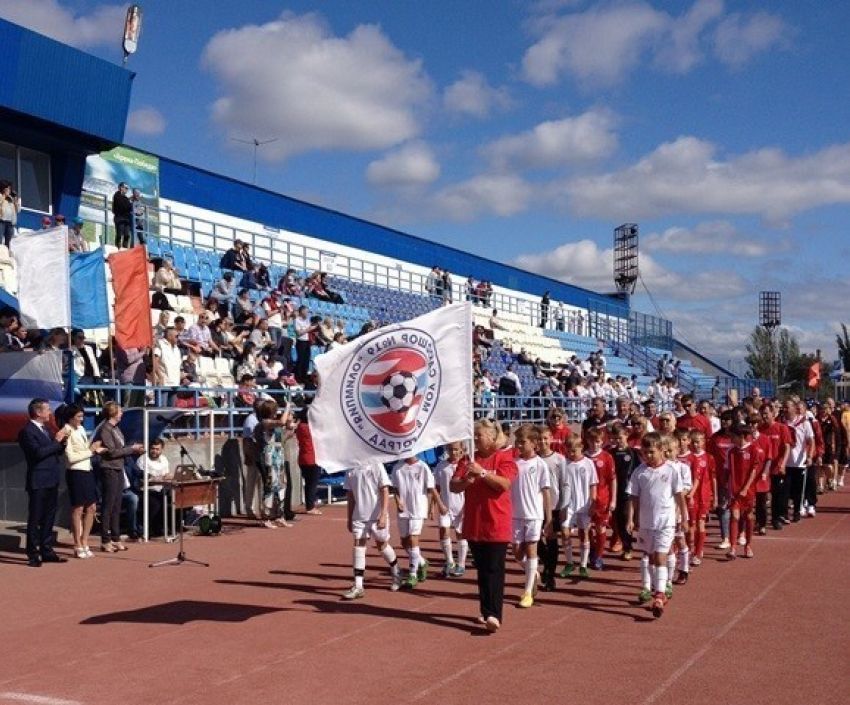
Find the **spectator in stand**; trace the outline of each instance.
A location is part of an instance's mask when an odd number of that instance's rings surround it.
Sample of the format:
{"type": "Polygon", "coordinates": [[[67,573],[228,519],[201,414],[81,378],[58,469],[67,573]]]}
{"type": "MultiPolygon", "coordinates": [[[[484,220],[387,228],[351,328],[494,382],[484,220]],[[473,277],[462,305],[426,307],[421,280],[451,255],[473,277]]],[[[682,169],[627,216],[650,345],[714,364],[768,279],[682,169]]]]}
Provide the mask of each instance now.
{"type": "Polygon", "coordinates": [[[330,345],[334,338],[334,329],[333,318],[329,316],[326,316],[319,325],[316,331],[316,343],[323,346],[326,350],[330,345]]]}
{"type": "Polygon", "coordinates": [[[173,311],[161,310],[159,315],[157,324],[154,326],[153,331],[154,342],[162,338],[170,324],[170,318],[173,311]]]}
{"type": "Polygon", "coordinates": [[[71,349],[73,367],[77,380],[77,384],[100,384],[103,382],[96,355],[94,349],[85,343],[85,334],[83,330],[79,329],[73,329],[71,333],[71,349]]]}
{"type": "Polygon", "coordinates": [[[546,328],[548,324],[551,300],[550,292],[546,291],[541,299],[540,310],[540,328],[546,328]]]}
{"type": "Polygon", "coordinates": [[[244,344],[250,334],[250,330],[246,328],[238,331],[234,331],[233,326],[233,321],[229,318],[215,320],[210,325],[211,335],[214,343],[218,346],[220,355],[229,359],[233,359],[242,354],[244,344]]]}
{"type": "Polygon", "coordinates": [[[128,186],[125,182],[121,182],[112,199],[112,206],[113,220],[115,228],[115,244],[119,249],[126,248],[131,246],[133,237],[132,232],[132,222],[133,206],[127,194],[128,186]]]}
{"type": "Polygon", "coordinates": [[[475,281],[473,277],[469,276],[465,284],[466,300],[474,304],[478,304],[477,290],[477,286],[475,281]]]}
{"type": "Polygon", "coordinates": [[[2,237],[2,244],[9,248],[16,229],[18,215],[21,208],[21,201],[19,196],[14,190],[13,185],[10,181],[3,179],[0,183],[0,237],[2,237]]]}
{"type": "Polygon", "coordinates": [[[41,229],[44,230],[52,228],[53,224],[50,216],[43,216],[41,222],[41,229]]]}
{"type": "Polygon", "coordinates": [[[309,370],[311,358],[311,338],[319,326],[311,322],[307,306],[301,306],[298,310],[298,315],[294,321],[296,340],[295,346],[296,352],[295,377],[298,382],[303,384],[307,381],[309,374],[309,370]]]}
{"type": "MultiPolygon", "coordinates": [[[[32,352],[33,348],[29,336],[28,328],[21,324],[15,327],[7,336],[7,345],[6,350],[14,352],[32,352]]],[[[0,350],[4,349],[0,344],[0,350]]]]}
{"type": "Polygon", "coordinates": [[[160,268],[155,273],[152,286],[155,290],[176,295],[182,294],[184,290],[183,285],[179,277],[178,272],[170,258],[166,257],[162,261],[160,268]]]}
{"type": "Polygon", "coordinates": [[[315,452],[308,420],[308,409],[305,405],[297,414],[298,424],[294,432],[298,443],[298,462],[304,482],[304,501],[306,513],[312,515],[320,515],[321,511],[316,508],[316,499],[319,479],[324,470],[316,463],[315,452]]]}
{"type": "Polygon", "coordinates": [[[564,309],[562,303],[558,303],[554,310],[555,324],[556,330],[560,332],[565,332],[565,314],[564,309]]]}
{"type": "Polygon", "coordinates": [[[443,285],[442,274],[440,268],[434,265],[426,280],[425,287],[427,294],[433,299],[442,300],[443,296],[443,285]]]}
{"type": "Polygon", "coordinates": [[[522,394],[522,387],[520,379],[514,370],[514,365],[509,363],[503,376],[499,379],[498,394],[501,397],[503,409],[499,419],[505,419],[514,420],[518,417],[517,406],[517,397],[522,394]]]}
{"type": "Polygon", "coordinates": [[[282,323],[283,321],[280,304],[281,294],[278,290],[272,290],[268,294],[260,303],[262,311],[268,323],[270,333],[276,345],[279,345],[282,334],[282,323]]]}
{"type": "Polygon", "coordinates": [[[147,360],[149,353],[149,349],[131,348],[123,349],[115,343],[113,347],[115,355],[115,368],[120,384],[125,385],[131,385],[134,389],[125,390],[124,399],[124,405],[130,408],[139,408],[144,406],[145,398],[145,387],[147,380],[147,360]]]}
{"type": "Polygon", "coordinates": [[[258,321],[256,326],[249,335],[248,342],[252,342],[255,346],[257,351],[262,353],[273,351],[275,347],[274,342],[270,333],[267,320],[262,319],[258,321]]]}
{"type": "Polygon", "coordinates": [[[242,290],[260,290],[261,288],[258,281],[258,274],[259,266],[255,265],[250,269],[244,272],[243,273],[239,285],[242,290]]]}
{"type": "Polygon", "coordinates": [[[178,337],[177,330],[173,327],[167,327],[163,337],[155,343],[153,352],[154,358],[154,377],[157,386],[171,388],[164,402],[165,406],[170,407],[174,405],[175,393],[181,382],[181,374],[183,359],[183,354],[178,344],[178,337]]]}
{"type": "Polygon", "coordinates": [[[450,274],[448,270],[443,270],[442,277],[442,301],[443,305],[451,304],[453,301],[453,286],[450,274]]]}
{"type": "Polygon", "coordinates": [[[249,340],[244,343],[242,354],[237,358],[235,366],[236,372],[236,378],[240,380],[247,375],[256,378],[258,371],[258,356],[256,344],[249,340]]]}
{"type": "Polygon", "coordinates": [[[256,322],[256,317],[254,312],[255,306],[250,297],[250,293],[248,289],[241,289],[233,307],[233,315],[236,325],[245,326],[252,328],[256,322]]]}
{"type": "Polygon", "coordinates": [[[82,218],[78,217],[74,219],[72,227],[68,230],[68,244],[70,253],[84,253],[89,251],[89,246],[83,235],[82,230],[84,223],[82,218]]]}
{"type": "Polygon", "coordinates": [[[278,289],[284,296],[291,297],[291,296],[300,297],[302,292],[295,269],[289,268],[281,278],[278,284],[278,289]]]}
{"type": "Polygon", "coordinates": [[[102,484],[101,537],[102,541],[101,550],[105,552],[127,551],[126,546],[121,542],[120,521],[121,500],[126,479],[124,468],[124,458],[134,455],[138,455],[145,451],[141,444],[127,445],[119,426],[123,413],[121,406],[115,402],[105,402],[103,409],[105,420],[98,426],[93,435],[93,441],[100,441],[105,450],[101,457],[102,484]]]}
{"type": "Polygon", "coordinates": [[[238,239],[234,241],[234,242],[232,247],[227,250],[221,258],[219,264],[219,268],[227,270],[236,270],[236,265],[237,257],[242,248],[242,241],[238,239]]]}
{"type": "Polygon", "coordinates": [[[328,350],[334,349],[343,345],[347,342],[344,333],[340,332],[335,332],[333,338],[331,342],[328,346],[328,350]]]}
{"type": "Polygon", "coordinates": [[[256,279],[259,290],[268,291],[272,289],[269,269],[265,264],[261,264],[257,267],[256,274],[256,279]]]}
{"type": "Polygon", "coordinates": [[[508,330],[501,322],[498,318],[498,311],[494,308],[489,320],[489,324],[490,330],[508,330]]]}
{"type": "Polygon", "coordinates": [[[189,330],[186,326],[185,318],[181,316],[177,316],[174,320],[173,324],[178,336],[178,344],[187,351],[192,351],[195,355],[199,354],[201,349],[199,345],[189,338],[189,330]]]}
{"type": "Polygon", "coordinates": [[[250,246],[248,242],[243,242],[240,249],[237,252],[235,262],[235,269],[244,273],[254,269],[254,263],[250,253],[250,246]]]}
{"type": "Polygon", "coordinates": [[[235,297],[236,286],[233,280],[233,272],[225,272],[220,280],[217,281],[208,297],[216,302],[220,319],[230,316],[230,306],[235,297]]]}
{"type": "Polygon", "coordinates": [[[196,345],[200,350],[199,354],[212,357],[219,352],[218,346],[213,342],[209,326],[209,316],[205,313],[200,313],[197,323],[189,328],[188,336],[188,340],[196,345]]]}
{"type": "Polygon", "coordinates": [[[146,241],[146,234],[148,225],[147,212],[147,208],[143,202],[141,196],[141,191],[137,188],[133,188],[131,199],[133,220],[136,239],[136,243],[145,245],[146,241]]]}
{"type": "Polygon", "coordinates": [[[197,365],[198,355],[192,350],[188,350],[184,356],[181,366],[181,374],[180,387],[199,386],[199,377],[197,369],[197,365]]]}
{"type": "Polygon", "coordinates": [[[64,328],[57,328],[50,329],[43,339],[39,350],[40,352],[59,351],[67,349],[68,345],[68,335],[64,328]]]}

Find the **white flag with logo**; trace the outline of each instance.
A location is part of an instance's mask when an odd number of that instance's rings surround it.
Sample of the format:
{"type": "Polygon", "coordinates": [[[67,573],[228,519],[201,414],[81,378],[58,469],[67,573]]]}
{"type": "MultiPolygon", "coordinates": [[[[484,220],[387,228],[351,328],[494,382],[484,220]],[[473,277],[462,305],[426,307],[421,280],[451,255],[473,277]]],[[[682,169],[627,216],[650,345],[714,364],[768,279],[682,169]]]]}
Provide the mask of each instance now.
{"type": "Polygon", "coordinates": [[[473,419],[472,342],[472,309],[470,303],[461,303],[441,308],[407,322],[386,326],[317,357],[314,363],[320,375],[319,390],[310,408],[309,419],[318,464],[330,472],[350,468],[355,462],[373,459],[387,461],[409,456],[452,441],[471,439],[473,419]]]}
{"type": "Polygon", "coordinates": [[[56,327],[71,327],[69,251],[67,226],[62,226],[38,231],[22,231],[12,240],[12,253],[16,261],[18,270],[18,299],[22,321],[27,327],[48,329],[56,327]]]}

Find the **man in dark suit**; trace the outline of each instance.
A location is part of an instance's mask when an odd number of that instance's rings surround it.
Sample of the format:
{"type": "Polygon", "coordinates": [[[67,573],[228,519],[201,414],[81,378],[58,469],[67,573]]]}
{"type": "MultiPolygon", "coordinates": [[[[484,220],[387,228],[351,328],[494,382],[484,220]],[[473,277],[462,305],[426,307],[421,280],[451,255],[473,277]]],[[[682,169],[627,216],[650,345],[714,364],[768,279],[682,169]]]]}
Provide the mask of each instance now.
{"type": "Polygon", "coordinates": [[[26,547],[29,567],[40,567],[43,562],[62,563],[68,560],[57,555],[53,548],[53,527],[57,511],[58,491],[64,467],[63,459],[67,434],[63,429],[53,435],[47,426],[51,413],[48,400],[37,398],[31,401],[28,406],[29,421],[19,433],[18,442],[24,454],[27,465],[26,488],[29,498],[26,547]]]}

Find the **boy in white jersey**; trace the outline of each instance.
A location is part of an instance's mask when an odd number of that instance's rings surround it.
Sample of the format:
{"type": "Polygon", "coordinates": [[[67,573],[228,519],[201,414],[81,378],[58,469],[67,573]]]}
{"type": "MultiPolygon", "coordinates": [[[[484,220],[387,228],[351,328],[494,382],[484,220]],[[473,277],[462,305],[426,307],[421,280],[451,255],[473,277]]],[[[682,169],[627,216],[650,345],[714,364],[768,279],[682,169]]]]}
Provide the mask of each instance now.
{"type": "Polygon", "coordinates": [[[565,569],[559,575],[563,578],[570,577],[574,571],[571,537],[571,530],[576,527],[581,547],[579,577],[585,580],[588,576],[588,564],[590,549],[590,535],[591,513],[595,502],[598,481],[595,467],[592,460],[584,456],[582,442],[580,436],[571,436],[566,440],[567,460],[560,488],[560,509],[567,564],[565,569]]]}
{"type": "Polygon", "coordinates": [[[550,515],[551,521],[549,532],[542,538],[537,548],[543,562],[543,589],[547,591],[554,591],[556,587],[555,579],[559,552],[558,536],[562,531],[559,508],[560,504],[560,483],[565,471],[566,463],[565,457],[552,449],[553,434],[551,429],[547,426],[539,427],[540,434],[538,456],[548,465],[550,476],[550,502],[553,509],[550,515]]]}
{"type": "Polygon", "coordinates": [[[449,486],[452,478],[457,469],[457,465],[466,452],[462,442],[453,442],[446,445],[446,459],[439,463],[434,472],[436,489],[447,511],[439,513],[438,523],[440,543],[446,562],[440,577],[459,577],[464,576],[466,560],[468,552],[468,544],[462,533],[463,512],[465,495],[461,493],[451,493],[449,486]],[[458,540],[458,561],[454,563],[451,533],[453,529],[458,540]]]}
{"type": "Polygon", "coordinates": [[[515,433],[515,446],[519,456],[516,461],[518,471],[516,479],[511,485],[511,495],[513,511],[513,549],[515,558],[524,566],[525,580],[524,590],[518,605],[522,608],[532,607],[539,582],[537,544],[542,534],[545,522],[547,530],[551,513],[551,504],[549,495],[550,479],[548,465],[536,455],[540,432],[533,425],[522,425],[515,433]]]}
{"type": "Polygon", "coordinates": [[[666,599],[665,592],[668,577],[667,558],[672,546],[675,530],[677,509],[682,517],[687,513],[680,471],[664,459],[661,436],[653,431],[645,435],[641,442],[643,462],[633,473],[629,483],[629,502],[627,528],[629,532],[639,531],[639,541],[644,554],[641,561],[642,573],[642,589],[637,600],[643,604],[654,597],[652,607],[653,615],[657,618],[663,614],[666,599]]]}
{"type": "Polygon", "coordinates": [[[354,584],[342,597],[352,600],[364,597],[365,592],[363,584],[366,564],[367,541],[370,536],[374,539],[376,547],[390,566],[393,580],[391,590],[399,590],[400,582],[396,554],[389,542],[389,522],[388,509],[390,481],[383,464],[375,460],[362,462],[347,471],[344,484],[347,494],[347,525],[354,538],[353,558],[354,584]]]}
{"type": "Polygon", "coordinates": [[[429,508],[430,502],[435,503],[441,514],[446,513],[447,509],[436,491],[433,475],[427,464],[414,456],[403,460],[394,466],[392,478],[398,514],[398,523],[402,546],[408,553],[410,567],[408,576],[402,587],[406,589],[412,589],[427,578],[428,561],[421,557],[419,540],[429,508]]]}

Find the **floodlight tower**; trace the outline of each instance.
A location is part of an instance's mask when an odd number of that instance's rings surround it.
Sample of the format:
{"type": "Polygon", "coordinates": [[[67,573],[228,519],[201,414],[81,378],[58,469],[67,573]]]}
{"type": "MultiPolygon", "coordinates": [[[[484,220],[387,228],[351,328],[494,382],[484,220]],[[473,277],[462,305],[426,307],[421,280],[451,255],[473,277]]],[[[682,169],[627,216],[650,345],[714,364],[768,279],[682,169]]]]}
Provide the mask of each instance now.
{"type": "Polygon", "coordinates": [[[618,293],[626,299],[634,293],[639,274],[638,261],[638,225],[633,223],[626,223],[614,229],[614,282],[618,293]]]}
{"type": "Polygon", "coordinates": [[[781,292],[777,291],[762,291],[759,295],[759,317],[760,325],[767,330],[768,336],[770,355],[769,363],[770,377],[775,390],[778,382],[777,357],[774,344],[774,332],[781,324],[781,292]]]}

